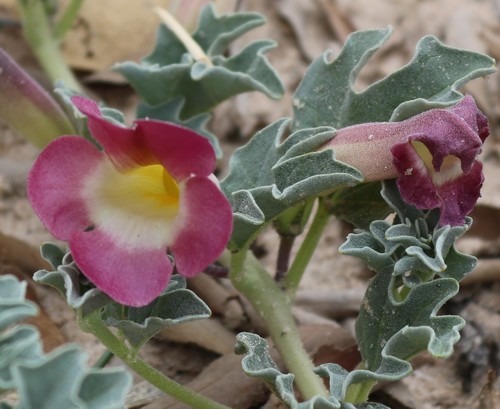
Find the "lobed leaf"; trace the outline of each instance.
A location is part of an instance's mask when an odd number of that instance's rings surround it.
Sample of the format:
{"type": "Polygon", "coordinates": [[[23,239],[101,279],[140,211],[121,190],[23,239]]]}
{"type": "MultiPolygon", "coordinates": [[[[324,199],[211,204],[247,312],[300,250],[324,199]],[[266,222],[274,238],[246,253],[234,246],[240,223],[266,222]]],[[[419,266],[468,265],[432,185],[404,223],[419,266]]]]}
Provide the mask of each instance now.
{"type": "Polygon", "coordinates": [[[475,258],[461,254],[453,247],[456,240],[470,227],[470,218],[464,226],[438,228],[436,213],[419,211],[403,202],[394,182],[384,183],[382,195],[398,215],[392,225],[384,221],[372,222],[368,231],[355,231],[340,248],[341,253],[362,257],[376,272],[368,287],[356,325],[356,334],[366,371],[355,371],[349,375],[349,381],[346,385],[374,380],[391,380],[400,379],[411,372],[411,365],[407,361],[425,350],[438,357],[447,357],[452,353],[454,344],[459,340],[459,331],[465,323],[463,319],[457,316],[438,315],[439,309],[458,292],[458,281],[471,271],[476,263],[475,258]]]}
{"type": "Polygon", "coordinates": [[[37,282],[56,288],[66,300],[72,308],[81,310],[82,319],[96,310],[112,302],[108,296],[93,286],[78,268],[74,262],[70,253],[65,253],[55,245],[51,243],[44,243],[41,247],[41,251],[42,257],[50,263],[54,269],[53,271],[41,270],[35,272],[33,279],[37,282]]]}
{"type": "Polygon", "coordinates": [[[132,376],[118,368],[113,369],[99,370],[86,368],[87,356],[78,347],[67,345],[46,356],[35,361],[16,365],[13,371],[14,379],[19,389],[20,400],[16,409],[123,409],[125,396],[132,383],[132,376]]]}
{"type": "Polygon", "coordinates": [[[284,92],[283,84],[270,64],[264,54],[275,46],[274,42],[265,40],[252,43],[235,55],[228,58],[224,56],[230,43],[251,29],[264,23],[265,19],[257,13],[238,13],[230,15],[217,16],[212,5],[207,5],[202,11],[197,29],[192,38],[199,44],[210,60],[210,64],[193,58],[169,28],[163,25],[159,28],[155,47],[151,54],[144,58],[140,64],[127,62],[115,65],[114,69],[124,75],[137,92],[149,106],[160,107],[154,112],[161,112],[161,106],[175,99],[183,98],[185,102],[180,112],[180,119],[185,120],[196,115],[207,112],[219,103],[235,95],[250,91],[259,91],[273,98],[280,98],[284,92]]]}
{"type": "Polygon", "coordinates": [[[394,381],[406,376],[413,370],[408,360],[426,350],[435,357],[447,357],[452,353],[454,344],[459,340],[459,331],[466,323],[459,316],[439,315],[440,307],[458,292],[459,286],[457,280],[463,278],[475,266],[475,259],[460,253],[454,248],[455,241],[468,229],[470,222],[463,226],[437,228],[437,218],[432,211],[427,213],[408,206],[401,200],[395,182],[384,183],[382,195],[398,215],[393,225],[381,220],[372,222],[367,230],[359,230],[349,236],[347,241],[340,249],[342,253],[361,257],[376,271],[364,298],[356,325],[356,333],[364,368],[349,372],[334,363],[317,367],[315,372],[329,380],[330,394],[328,399],[317,397],[306,402],[297,402],[294,394],[293,375],[281,373],[270,357],[266,341],[252,334],[239,334],[237,351],[247,354],[242,363],[244,371],[250,375],[264,379],[283,401],[293,408],[340,408],[344,409],[365,408],[386,408],[382,405],[369,403],[355,404],[344,402],[355,385],[383,381],[394,381]]]}
{"type": "Polygon", "coordinates": [[[101,318],[105,321],[106,325],[118,328],[134,348],[138,349],[153,336],[163,329],[185,322],[209,317],[211,312],[207,305],[194,293],[186,288],[186,280],[177,274],[172,277],[168,286],[161,295],[148,305],[140,308],[128,307],[116,303],[105,294],[93,286],[78,268],[74,262],[69,252],[65,253],[55,245],[50,243],[44,243],[41,248],[42,256],[53,265],[54,271],[41,270],[35,273],[33,280],[54,287],[64,296],[71,307],[79,311],[80,319],[84,319],[97,310],[102,310],[101,318]]]}
{"type": "Polygon", "coordinates": [[[269,354],[269,349],[266,341],[258,335],[250,333],[241,333],[237,335],[236,354],[246,354],[242,361],[242,368],[247,375],[261,379],[273,390],[276,395],[292,409],[389,409],[384,405],[367,402],[359,404],[352,404],[343,401],[345,390],[344,384],[347,382],[349,374],[346,370],[335,364],[330,364],[322,365],[316,368],[315,372],[329,381],[330,389],[329,387],[330,396],[327,398],[317,396],[309,400],[300,402],[296,399],[294,388],[294,374],[284,374],[279,370],[269,354]]]}
{"type": "Polygon", "coordinates": [[[311,197],[327,194],[339,187],[355,185],[362,180],[362,175],[353,168],[336,160],[331,150],[316,152],[318,148],[331,138],[335,130],[328,127],[300,130],[291,134],[282,142],[289,125],[289,119],[280,119],[259,132],[244,146],[238,149],[231,158],[229,175],[221,182],[221,187],[232,203],[234,215],[234,225],[231,246],[240,247],[250,240],[265,224],[271,221],[288,208],[311,197]]]}
{"type": "Polygon", "coordinates": [[[186,280],[178,275],[174,275],[164,292],[150,304],[144,307],[137,308],[129,307],[127,311],[127,319],[122,319],[122,307],[116,304],[108,306],[104,312],[103,316],[107,325],[115,327],[119,329],[134,348],[139,349],[142,345],[159,332],[164,329],[172,326],[199,319],[208,318],[211,314],[209,307],[191,290],[186,289],[186,280]]]}
{"type": "Polygon", "coordinates": [[[31,302],[25,300],[27,282],[20,283],[14,276],[6,275],[0,277],[0,331],[4,331],[9,326],[30,317],[37,315],[37,307],[31,302]]]}
{"type": "Polygon", "coordinates": [[[12,375],[12,366],[18,363],[30,362],[39,358],[43,354],[38,331],[34,327],[23,325],[19,325],[9,331],[0,335],[0,391],[13,389],[16,385],[12,375]]]}
{"type": "MultiPolygon", "coordinates": [[[[33,326],[19,325],[7,329],[7,325],[16,324],[19,320],[36,314],[37,309],[32,303],[24,299],[26,283],[20,283],[15,277],[6,275],[0,277],[0,320],[3,324],[0,328],[0,394],[6,391],[17,389],[19,401],[15,409],[123,409],[125,397],[132,383],[131,375],[119,368],[104,370],[86,367],[87,355],[76,346],[66,345],[45,356],[41,346],[38,330],[33,326]]],[[[56,264],[62,260],[62,252],[55,247],[48,247],[47,252],[48,258],[56,264]]],[[[11,407],[2,401],[0,407],[7,409],[11,407]]]]}
{"type": "Polygon", "coordinates": [[[446,46],[433,36],[424,37],[417,45],[415,55],[411,61],[405,66],[360,92],[356,92],[353,87],[360,71],[370,58],[388,39],[391,33],[391,28],[379,30],[371,30],[352,33],[348,38],[340,54],[334,59],[331,51],[327,51],[312,63],[294,95],[294,129],[300,129],[321,126],[331,126],[337,129],[356,124],[371,122],[400,121],[432,108],[449,106],[459,101],[463,96],[458,90],[468,81],[494,72],[494,60],[482,54],[446,46]]]}

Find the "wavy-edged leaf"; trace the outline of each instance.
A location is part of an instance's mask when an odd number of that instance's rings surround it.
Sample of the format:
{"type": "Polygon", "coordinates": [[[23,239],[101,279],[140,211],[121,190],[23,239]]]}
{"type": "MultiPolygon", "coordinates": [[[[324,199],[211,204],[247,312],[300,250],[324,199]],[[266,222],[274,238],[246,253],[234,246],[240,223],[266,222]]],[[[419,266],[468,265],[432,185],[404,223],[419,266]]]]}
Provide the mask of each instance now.
{"type": "Polygon", "coordinates": [[[187,289],[185,279],[177,275],[173,276],[165,291],[149,305],[140,308],[126,307],[116,303],[105,294],[93,286],[77,267],[72,258],[70,253],[65,253],[58,247],[51,243],[44,243],[41,248],[42,256],[53,265],[54,271],[39,270],[34,276],[35,281],[54,287],[65,297],[68,304],[74,309],[79,311],[80,318],[84,319],[97,310],[102,309],[102,318],[106,324],[120,329],[133,347],[137,349],[162,329],[185,322],[209,317],[211,312],[207,305],[191,291],[187,289]]]}
{"type": "Polygon", "coordinates": [[[124,407],[123,402],[125,401],[126,395],[132,384],[130,375],[123,371],[117,368],[111,368],[103,370],[92,368],[87,371],[80,388],[78,396],[86,404],[85,409],[121,409],[124,407]]]}
{"type": "Polygon", "coordinates": [[[474,52],[453,48],[442,44],[433,36],[424,37],[418,44],[414,58],[405,66],[360,92],[354,91],[353,87],[359,72],[369,59],[389,38],[391,29],[371,30],[352,33],[348,38],[340,54],[334,60],[331,51],[326,52],[312,63],[294,95],[294,128],[298,129],[321,126],[331,126],[339,129],[350,125],[369,122],[399,121],[415,115],[428,109],[449,106],[459,101],[463,95],[457,90],[468,81],[494,72],[494,60],[487,56],[474,52]]]}
{"type": "Polygon", "coordinates": [[[211,64],[201,61],[197,61],[191,56],[170,29],[163,25],[159,28],[155,47],[152,53],[143,59],[141,64],[127,62],[115,65],[114,69],[124,75],[144,101],[151,106],[161,105],[180,97],[184,98],[185,102],[180,115],[182,120],[208,111],[222,101],[240,93],[251,91],[259,91],[272,98],[280,98],[284,92],[283,84],[265,56],[266,52],[275,46],[274,42],[266,40],[254,42],[246,47],[237,54],[228,58],[223,55],[232,41],[251,29],[264,23],[265,19],[256,13],[238,13],[230,15],[217,16],[212,5],[208,5],[202,10],[198,27],[193,37],[210,59],[211,64]]]}
{"type": "MultiPolygon", "coordinates": [[[[130,389],[132,378],[130,374],[118,368],[107,370],[86,368],[87,355],[76,346],[64,345],[48,355],[43,354],[38,331],[35,327],[24,325],[9,326],[22,319],[36,314],[37,308],[30,302],[25,300],[26,282],[20,282],[13,276],[0,276],[0,320],[3,324],[0,328],[0,394],[5,391],[17,389],[19,401],[15,409],[123,409],[126,392],[130,389]]],[[[47,249],[48,260],[56,264],[62,262],[63,252],[54,246],[47,249]]],[[[2,408],[8,408],[5,403],[2,408]]]]}
{"type": "Polygon", "coordinates": [[[455,241],[470,227],[470,219],[462,226],[436,228],[437,220],[433,211],[426,213],[407,205],[401,200],[396,185],[392,183],[384,183],[383,196],[397,214],[392,226],[386,221],[372,221],[369,231],[358,231],[350,235],[340,249],[342,253],[362,257],[377,273],[371,280],[356,323],[356,335],[366,370],[355,371],[348,375],[344,388],[348,388],[351,384],[371,381],[400,379],[410,373],[412,368],[408,360],[425,350],[438,357],[447,357],[452,353],[454,344],[459,340],[459,331],[466,322],[458,316],[437,315],[443,304],[458,292],[458,281],[473,269],[476,262],[475,258],[461,254],[454,247],[455,241]]]}
{"type": "Polygon", "coordinates": [[[25,299],[27,283],[25,282],[20,282],[13,276],[10,275],[0,276],[0,331],[5,330],[10,325],[36,315],[38,311],[36,305],[25,299]]]}
{"type": "Polygon", "coordinates": [[[19,390],[20,400],[17,409],[123,409],[125,396],[132,383],[132,378],[130,374],[119,369],[94,370],[86,367],[87,355],[76,346],[66,345],[58,349],[54,352],[33,362],[18,364],[13,369],[13,375],[19,390]]]}
{"type": "Polygon", "coordinates": [[[19,281],[16,277],[9,275],[4,275],[0,277],[0,392],[15,388],[15,384],[12,378],[12,368],[15,363],[29,361],[37,358],[42,355],[42,351],[38,331],[33,327],[25,325],[17,325],[21,321],[27,318],[35,316],[38,311],[36,305],[25,299],[27,283],[19,281]]]}
{"type": "Polygon", "coordinates": [[[234,225],[231,246],[241,247],[265,225],[289,207],[315,196],[327,194],[337,188],[354,185],[362,181],[363,177],[357,170],[336,160],[332,150],[315,151],[335,134],[334,128],[324,127],[301,130],[293,133],[282,142],[289,126],[289,119],[282,119],[273,123],[256,134],[247,144],[236,151],[231,158],[229,175],[221,182],[221,187],[232,203],[234,215],[234,225]]]}
{"type": "Polygon", "coordinates": [[[34,327],[23,325],[19,325],[0,336],[0,391],[12,389],[16,386],[12,376],[12,367],[13,363],[28,362],[38,359],[43,353],[41,345],[39,333],[34,327]]]}
{"type": "Polygon", "coordinates": [[[242,360],[242,368],[247,375],[258,378],[264,381],[274,393],[292,409],[389,409],[384,405],[367,402],[359,404],[353,404],[345,402],[343,400],[345,390],[344,386],[350,373],[336,364],[326,364],[316,368],[315,372],[322,377],[328,379],[330,387],[330,396],[326,398],[319,396],[314,397],[306,401],[299,402],[295,394],[294,387],[294,375],[290,374],[284,374],[279,370],[269,354],[269,349],[266,341],[258,335],[250,333],[241,333],[237,335],[236,353],[246,355],[242,360]]]}
{"type": "Polygon", "coordinates": [[[107,325],[119,328],[133,347],[137,349],[160,331],[166,328],[186,322],[201,319],[208,318],[211,314],[209,307],[191,290],[186,289],[186,281],[182,276],[174,275],[165,291],[149,305],[138,308],[129,307],[127,313],[127,319],[122,319],[121,306],[114,304],[107,307],[103,315],[107,325]]]}
{"type": "Polygon", "coordinates": [[[209,56],[221,55],[225,53],[232,42],[254,28],[265,24],[266,18],[261,14],[254,12],[235,13],[218,16],[215,12],[215,9],[211,4],[201,10],[200,16],[197,28],[193,36],[194,39],[209,56]]]}
{"type": "Polygon", "coordinates": [[[98,309],[112,302],[109,297],[91,284],[78,268],[74,262],[70,253],[65,253],[55,245],[51,243],[44,243],[41,247],[41,251],[42,257],[50,263],[54,269],[53,271],[41,270],[37,271],[32,278],[36,281],[55,288],[65,297],[67,302],[72,308],[80,310],[83,318],[98,309]]]}
{"type": "MultiPolygon", "coordinates": [[[[445,278],[433,280],[413,287],[406,298],[400,302],[395,300],[391,291],[392,269],[388,268],[384,271],[379,271],[370,283],[356,323],[356,335],[360,351],[366,368],[374,372],[397,374],[392,369],[393,360],[397,359],[405,361],[422,352],[427,350],[433,355],[439,357],[446,357],[451,354],[453,346],[459,339],[459,331],[466,322],[458,316],[437,316],[438,311],[444,303],[458,292],[458,283],[453,279],[445,278]]],[[[407,366],[406,373],[399,374],[401,378],[411,371],[410,363],[396,362],[399,371],[401,367],[407,366]]]]}

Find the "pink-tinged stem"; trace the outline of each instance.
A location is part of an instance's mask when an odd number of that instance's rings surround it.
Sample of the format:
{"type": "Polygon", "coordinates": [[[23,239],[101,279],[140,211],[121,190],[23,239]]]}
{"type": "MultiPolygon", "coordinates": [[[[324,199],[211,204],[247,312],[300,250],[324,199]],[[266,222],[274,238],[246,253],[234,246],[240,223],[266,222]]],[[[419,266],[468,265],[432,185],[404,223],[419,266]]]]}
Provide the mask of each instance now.
{"type": "Polygon", "coordinates": [[[43,147],[56,137],[66,134],[75,133],[72,125],[62,110],[52,97],[36,82],[4,51],[0,49],[0,118],[31,142],[39,147],[43,147]]]}

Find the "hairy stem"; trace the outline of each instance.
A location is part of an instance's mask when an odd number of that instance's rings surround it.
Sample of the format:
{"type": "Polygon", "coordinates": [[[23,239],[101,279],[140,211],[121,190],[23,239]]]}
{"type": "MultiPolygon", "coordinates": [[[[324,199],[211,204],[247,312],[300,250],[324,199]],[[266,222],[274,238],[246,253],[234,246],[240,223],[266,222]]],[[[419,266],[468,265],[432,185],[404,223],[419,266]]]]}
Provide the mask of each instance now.
{"type": "Polygon", "coordinates": [[[59,43],[55,37],[51,28],[48,17],[41,0],[19,0],[18,3],[22,18],[23,32],[26,39],[44,70],[53,82],[60,80],[69,88],[76,91],[81,91],[80,85],[67,65],[64,60],[59,47],[59,43]]]}
{"type": "Polygon", "coordinates": [[[286,295],[278,286],[256,258],[245,250],[232,254],[230,278],[235,286],[252,304],[266,325],[273,341],[289,371],[295,375],[296,384],[304,399],[310,399],[317,395],[327,397],[328,393],[320,377],[313,372],[314,366],[303,346],[294,320],[291,311],[290,305],[286,295]]]}
{"type": "Polygon", "coordinates": [[[84,0],[71,0],[67,6],[63,14],[56,24],[53,31],[55,39],[59,41],[62,40],[65,35],[71,28],[80,10],[84,0]]]}
{"type": "Polygon", "coordinates": [[[100,316],[100,311],[97,311],[79,323],[82,329],[95,335],[98,340],[110,351],[124,362],[128,366],[147,381],[165,393],[196,409],[231,409],[228,407],[218,403],[191,390],[179,384],[166,376],[151,366],[146,362],[137,354],[132,351],[116,337],[114,333],[105,325],[100,316]]]}

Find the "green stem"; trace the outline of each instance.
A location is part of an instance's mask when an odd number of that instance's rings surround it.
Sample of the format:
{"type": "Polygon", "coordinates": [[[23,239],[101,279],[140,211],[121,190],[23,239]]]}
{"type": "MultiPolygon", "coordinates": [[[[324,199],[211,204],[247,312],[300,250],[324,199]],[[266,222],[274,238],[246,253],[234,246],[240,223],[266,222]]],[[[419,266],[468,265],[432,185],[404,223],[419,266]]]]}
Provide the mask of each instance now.
{"type": "Polygon", "coordinates": [[[289,264],[290,256],[292,251],[296,236],[288,235],[282,235],[280,238],[280,245],[278,251],[275,280],[276,282],[281,283],[287,273],[289,268],[289,264]]]}
{"type": "Polygon", "coordinates": [[[66,33],[70,30],[73,24],[77,17],[83,3],[83,0],[71,0],[67,6],[63,14],[57,22],[53,29],[54,37],[57,41],[61,41],[64,37],[66,33]]]}
{"type": "Polygon", "coordinates": [[[111,351],[107,350],[105,350],[93,366],[95,368],[103,368],[110,362],[114,355],[111,351]]]}
{"type": "Polygon", "coordinates": [[[252,304],[265,324],[275,345],[284,361],[289,371],[295,375],[296,384],[304,399],[310,399],[317,395],[327,397],[328,393],[321,378],[313,372],[314,366],[303,346],[296,326],[286,294],[280,290],[278,286],[256,258],[245,249],[232,255],[230,277],[235,286],[252,304]]]}
{"type": "Polygon", "coordinates": [[[328,219],[330,216],[324,205],[322,200],[320,199],[318,203],[318,207],[312,223],[299,249],[284,281],[284,287],[287,291],[290,298],[293,300],[300,282],[317,246],[327,224],[328,219]]]}
{"type": "Polygon", "coordinates": [[[133,370],[147,381],[165,393],[196,409],[231,409],[228,407],[218,403],[185,387],[170,379],[144,361],[141,357],[127,348],[103,322],[100,315],[100,311],[96,311],[80,323],[82,329],[95,335],[98,340],[110,351],[114,354],[133,370]]]}
{"type": "Polygon", "coordinates": [[[20,9],[24,34],[26,38],[42,67],[53,82],[60,80],[70,89],[80,92],[81,88],[78,82],[64,60],[59,47],[59,43],[56,39],[51,29],[49,21],[41,0],[18,0],[19,9],[20,9]]]}

